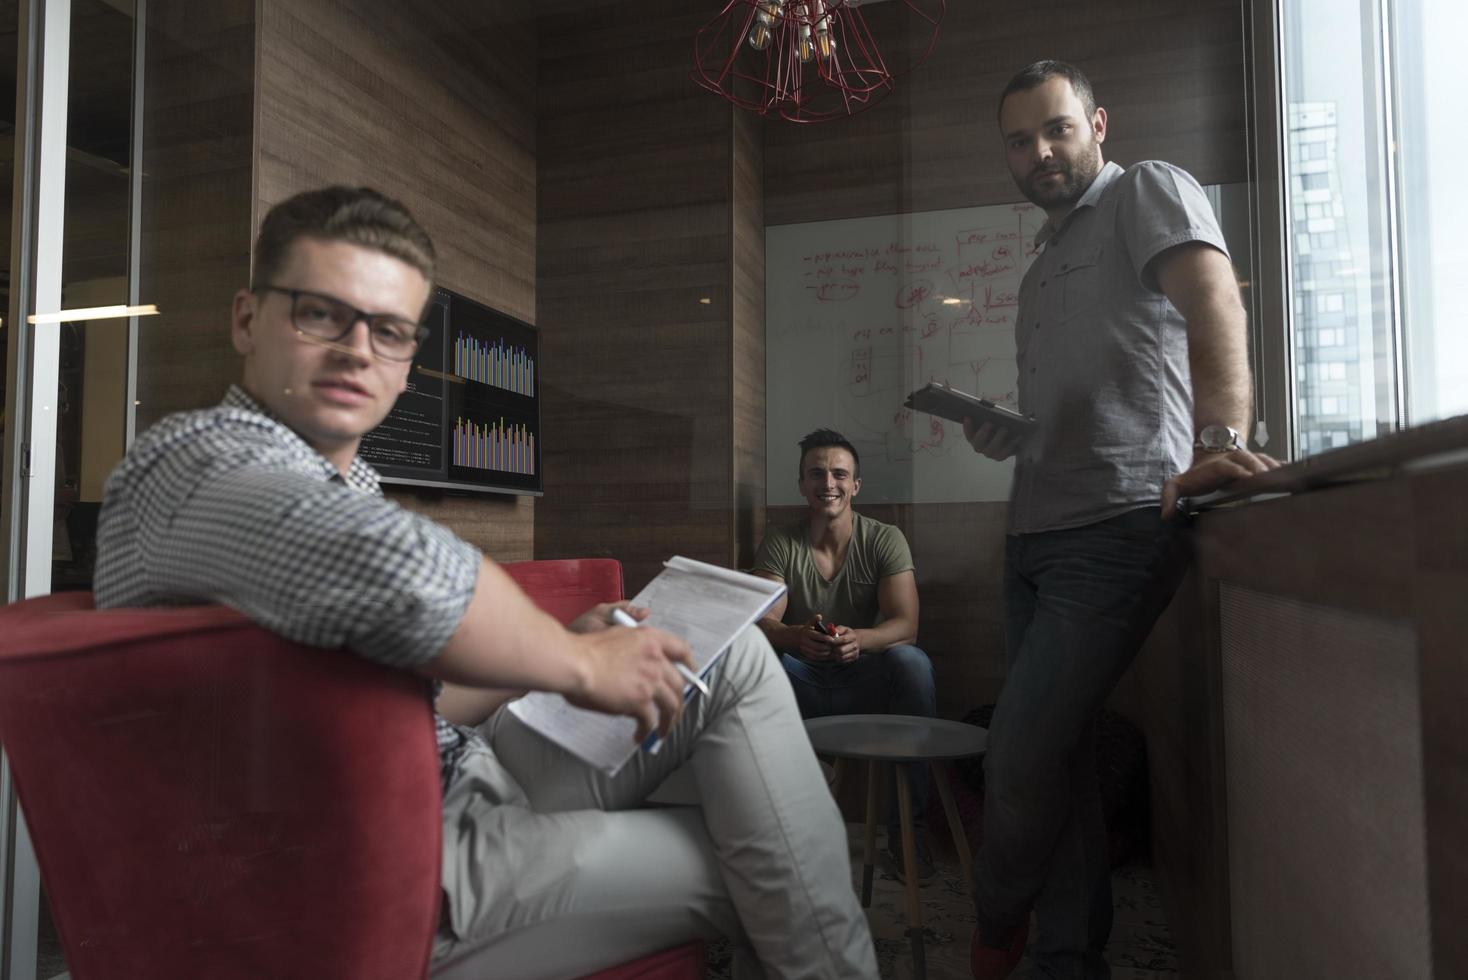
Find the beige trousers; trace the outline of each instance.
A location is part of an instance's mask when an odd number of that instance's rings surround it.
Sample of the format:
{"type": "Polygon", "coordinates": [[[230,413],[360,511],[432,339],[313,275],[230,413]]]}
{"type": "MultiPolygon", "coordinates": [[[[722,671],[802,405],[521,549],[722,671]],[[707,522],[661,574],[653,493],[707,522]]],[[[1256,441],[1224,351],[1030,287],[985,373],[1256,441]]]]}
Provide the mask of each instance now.
{"type": "Polygon", "coordinates": [[[736,640],[710,676],[711,697],[693,697],[659,754],[641,753],[610,778],[524,727],[509,711],[501,710],[483,727],[493,750],[472,751],[444,801],[444,885],[449,929],[435,944],[433,974],[436,979],[568,980],[694,938],[731,937],[735,946],[735,977],[876,979],[877,969],[867,922],[853,890],[845,829],[812,751],[780,662],[760,632],[751,627],[736,640]],[[690,766],[703,806],[644,808],[647,796],[684,763],[690,766]]]}

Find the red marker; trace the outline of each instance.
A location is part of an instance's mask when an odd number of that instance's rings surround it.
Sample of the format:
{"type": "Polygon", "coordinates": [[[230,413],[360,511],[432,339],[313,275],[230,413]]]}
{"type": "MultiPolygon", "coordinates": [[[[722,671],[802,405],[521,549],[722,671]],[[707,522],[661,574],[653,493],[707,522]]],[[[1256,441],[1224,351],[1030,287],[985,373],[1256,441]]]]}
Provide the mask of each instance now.
{"type": "Polygon", "coordinates": [[[833,625],[818,619],[812,624],[812,628],[826,636],[833,637],[837,635],[836,629],[833,625]]]}

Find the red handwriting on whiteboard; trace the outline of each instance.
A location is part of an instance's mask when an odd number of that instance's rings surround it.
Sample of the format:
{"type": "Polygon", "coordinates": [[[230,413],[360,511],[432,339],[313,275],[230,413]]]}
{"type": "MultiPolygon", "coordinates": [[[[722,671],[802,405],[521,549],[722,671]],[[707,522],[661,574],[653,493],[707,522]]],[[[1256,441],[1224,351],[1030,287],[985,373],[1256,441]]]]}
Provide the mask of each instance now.
{"type": "Polygon", "coordinates": [[[865,347],[853,350],[852,361],[852,373],[851,384],[855,385],[869,382],[871,375],[871,363],[872,347],[865,347]]]}
{"type": "Polygon", "coordinates": [[[876,255],[879,250],[870,248],[868,249],[858,249],[836,250],[816,253],[803,257],[802,262],[821,265],[845,259],[864,259],[876,255]]]}
{"type": "Polygon", "coordinates": [[[931,282],[927,280],[917,280],[902,287],[897,294],[894,304],[900,309],[909,309],[919,304],[928,298],[933,292],[933,287],[931,282]]]}
{"type": "Polygon", "coordinates": [[[1017,292],[1013,290],[1002,290],[996,291],[992,285],[987,285],[984,290],[984,310],[991,310],[1001,308],[1017,308],[1018,304],[1017,292]]]}
{"type": "Polygon", "coordinates": [[[956,233],[955,240],[958,255],[962,256],[966,248],[978,248],[995,241],[1010,241],[1021,238],[1019,230],[995,231],[980,229],[972,230],[962,230],[956,233]]]}
{"type": "Polygon", "coordinates": [[[813,290],[818,301],[825,302],[835,302],[853,299],[860,291],[860,287],[857,283],[847,280],[831,280],[814,286],[808,285],[804,288],[813,290]]]}
{"type": "Polygon", "coordinates": [[[945,428],[941,419],[930,415],[929,437],[920,443],[920,448],[933,449],[942,445],[945,435],[945,428]]]}
{"type": "Polygon", "coordinates": [[[978,230],[962,230],[955,235],[955,241],[957,248],[957,254],[962,255],[965,247],[975,247],[986,243],[989,238],[989,232],[978,230]]]}
{"type": "Polygon", "coordinates": [[[977,260],[964,267],[956,269],[953,273],[958,280],[973,279],[989,279],[1015,271],[1015,267],[1007,249],[1000,247],[990,258],[977,260]]]}

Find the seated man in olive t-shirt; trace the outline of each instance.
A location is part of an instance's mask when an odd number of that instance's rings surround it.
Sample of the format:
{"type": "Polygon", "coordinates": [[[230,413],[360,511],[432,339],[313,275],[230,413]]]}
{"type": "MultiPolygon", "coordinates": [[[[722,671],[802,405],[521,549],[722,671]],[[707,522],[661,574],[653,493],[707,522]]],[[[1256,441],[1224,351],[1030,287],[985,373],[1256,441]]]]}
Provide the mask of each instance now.
{"type": "MultiPolygon", "coordinates": [[[[769,528],[754,561],[753,573],[785,583],[789,591],[758,624],[780,655],[804,718],[875,712],[935,717],[937,701],[930,659],[914,643],[917,634],[919,603],[910,549],[899,528],[856,514],[851,505],[860,488],[858,451],[843,437],[831,429],[819,429],[801,440],[800,489],[808,504],[808,515],[792,525],[769,528]]],[[[913,792],[919,882],[930,881],[934,874],[923,831],[928,782],[925,766],[911,763],[907,769],[913,792]]],[[[888,860],[900,877],[906,877],[901,858],[898,810],[894,792],[888,820],[888,860]]]]}

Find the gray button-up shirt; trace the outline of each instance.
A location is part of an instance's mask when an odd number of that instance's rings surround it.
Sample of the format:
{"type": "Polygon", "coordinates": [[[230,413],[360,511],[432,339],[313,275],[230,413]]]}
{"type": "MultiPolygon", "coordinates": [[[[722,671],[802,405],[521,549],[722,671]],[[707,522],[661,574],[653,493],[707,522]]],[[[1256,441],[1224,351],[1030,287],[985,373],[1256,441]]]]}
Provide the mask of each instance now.
{"type": "Polygon", "coordinates": [[[1109,162],[1058,228],[1047,222],[1035,240],[1043,250],[1022,280],[1017,328],[1019,410],[1036,417],[1040,427],[1019,451],[1010,505],[1010,533],[1027,533],[1086,525],[1159,500],[1162,483],[1191,464],[1193,440],[1192,397],[1184,318],[1160,290],[1150,263],[1162,251],[1185,242],[1203,242],[1228,254],[1223,236],[1203,190],[1189,174],[1169,164],[1150,160],[1126,170],[1109,162]]]}

